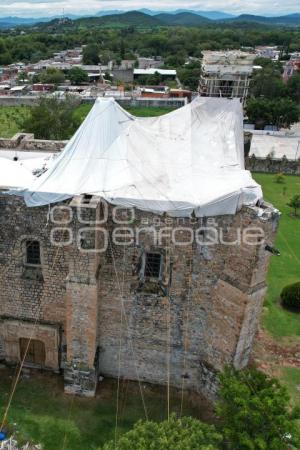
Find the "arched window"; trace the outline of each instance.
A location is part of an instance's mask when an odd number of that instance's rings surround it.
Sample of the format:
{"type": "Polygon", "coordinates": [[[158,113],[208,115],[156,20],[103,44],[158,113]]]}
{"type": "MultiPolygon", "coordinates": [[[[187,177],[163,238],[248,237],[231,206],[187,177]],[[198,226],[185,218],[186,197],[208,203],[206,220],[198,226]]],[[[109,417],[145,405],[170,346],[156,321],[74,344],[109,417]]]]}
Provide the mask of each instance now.
{"type": "Polygon", "coordinates": [[[30,265],[34,265],[38,266],[41,265],[40,245],[39,241],[33,240],[27,240],[26,243],[26,264],[30,265]]]}

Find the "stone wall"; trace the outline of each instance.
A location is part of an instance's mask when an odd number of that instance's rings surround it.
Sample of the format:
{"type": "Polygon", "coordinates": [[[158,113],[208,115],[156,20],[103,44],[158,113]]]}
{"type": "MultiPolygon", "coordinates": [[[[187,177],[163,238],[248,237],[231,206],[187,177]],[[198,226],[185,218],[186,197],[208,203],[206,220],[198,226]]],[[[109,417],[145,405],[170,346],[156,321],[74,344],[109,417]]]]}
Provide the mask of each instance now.
{"type": "MultiPolygon", "coordinates": [[[[66,277],[68,273],[68,264],[63,249],[50,245],[51,222],[49,224],[48,208],[34,208],[28,211],[21,199],[8,196],[0,195],[0,335],[4,343],[4,352],[8,361],[16,361],[16,355],[15,344],[10,345],[11,337],[7,333],[7,325],[12,320],[19,323],[16,335],[18,339],[22,337],[27,338],[28,334],[21,336],[21,324],[26,323],[26,329],[36,330],[36,326],[45,326],[55,330],[59,327],[64,327],[66,315],[66,277]],[[39,240],[41,248],[41,266],[33,267],[26,265],[24,257],[24,242],[28,239],[39,240]]],[[[49,366],[53,369],[57,369],[52,360],[58,361],[58,355],[50,357],[53,363],[49,366]]],[[[59,350],[58,343],[56,349],[57,354],[59,350]]]]}
{"type": "MultiPolygon", "coordinates": [[[[164,384],[167,382],[169,372],[172,385],[180,387],[183,381],[187,388],[204,392],[209,395],[215,386],[215,373],[227,364],[233,364],[238,368],[244,367],[248,362],[265,292],[264,280],[268,265],[269,255],[264,249],[264,244],[258,247],[217,245],[208,249],[197,245],[193,245],[177,248],[165,242],[161,249],[166,251],[167,264],[166,285],[171,281],[166,293],[162,291],[153,293],[148,285],[141,289],[135,268],[144,250],[151,247],[150,235],[145,235],[138,246],[128,247],[124,250],[119,248],[113,248],[106,253],[99,275],[100,284],[99,307],[99,343],[100,347],[99,364],[100,370],[104,375],[116,377],[120,373],[122,377],[164,384]],[[259,277],[253,274],[258,268],[259,277]],[[124,306],[122,319],[122,297],[124,306]]],[[[245,210],[235,216],[218,217],[213,219],[219,229],[223,231],[226,240],[231,240],[239,226],[243,230],[250,225],[264,226],[268,242],[273,242],[273,230],[270,224],[261,223],[254,210],[245,210]]],[[[181,226],[190,227],[189,221],[181,222],[181,226]]],[[[176,227],[176,219],[169,226],[176,227]]],[[[139,227],[139,217],[134,224],[139,227]]]]}
{"type": "Polygon", "coordinates": [[[15,149],[19,151],[23,150],[26,151],[37,151],[54,153],[60,151],[64,148],[68,141],[43,140],[35,139],[33,134],[23,133],[17,133],[14,137],[10,139],[0,138],[0,149],[9,149],[7,150],[15,149]]]}
{"type": "Polygon", "coordinates": [[[120,231],[120,224],[116,223],[112,206],[108,207],[108,218],[103,220],[103,209],[99,197],[81,196],[63,204],[54,222],[47,207],[27,209],[21,199],[1,195],[0,200],[0,320],[0,336],[4,341],[4,349],[9,361],[14,351],[7,339],[4,330],[6,321],[15,320],[37,326],[60,328],[60,341],[56,351],[65,354],[64,369],[66,392],[94,395],[98,375],[131,379],[186,388],[212,396],[217,388],[216,375],[227,363],[242,369],[248,362],[265,292],[265,280],[270,254],[265,249],[265,244],[273,244],[278,218],[271,208],[266,205],[260,218],[257,208],[244,208],[234,216],[223,216],[201,219],[176,219],[135,210],[134,215],[125,225],[126,235],[135,238],[128,241],[120,231]],[[28,276],[22,242],[30,237],[40,241],[42,252],[41,277],[28,276]],[[151,250],[162,255],[161,277],[157,279],[146,278],[142,269],[145,254],[151,250]],[[265,241],[258,238],[255,246],[247,243],[232,244],[250,227],[258,227],[264,231],[265,241]],[[205,245],[216,229],[220,240],[214,245],[205,245]],[[175,245],[170,235],[175,229],[183,245],[175,245]],[[153,242],[153,230],[161,234],[161,243],[153,242]],[[55,247],[51,241],[57,233],[60,237],[55,247]],[[200,237],[190,242],[191,233],[200,237]]]}
{"type": "MultiPolygon", "coordinates": [[[[185,104],[184,99],[160,99],[154,98],[144,99],[128,98],[121,99],[123,98],[117,98],[116,101],[122,106],[140,106],[169,107],[179,108],[185,104]]],[[[35,97],[25,96],[21,97],[5,96],[0,96],[0,106],[33,106],[37,104],[39,100],[39,97],[35,97]]],[[[94,96],[89,98],[82,98],[81,101],[83,103],[94,103],[96,99],[94,96]]]]}
{"type": "Polygon", "coordinates": [[[4,96],[0,96],[0,106],[6,106],[10,107],[19,106],[33,106],[38,103],[39,99],[38,96],[10,96],[6,95],[4,96]]]}
{"type": "Polygon", "coordinates": [[[281,159],[263,158],[259,158],[254,156],[250,156],[252,157],[246,158],[246,168],[253,172],[272,173],[276,174],[277,173],[282,173],[288,175],[300,175],[300,160],[295,161],[289,160],[284,157],[281,159]]]}

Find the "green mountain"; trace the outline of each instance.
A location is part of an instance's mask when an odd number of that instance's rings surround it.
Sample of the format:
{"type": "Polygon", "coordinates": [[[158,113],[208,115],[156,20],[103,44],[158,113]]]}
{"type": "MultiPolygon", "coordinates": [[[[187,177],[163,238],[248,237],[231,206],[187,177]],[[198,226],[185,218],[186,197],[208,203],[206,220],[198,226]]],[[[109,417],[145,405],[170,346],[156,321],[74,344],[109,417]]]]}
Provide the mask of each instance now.
{"type": "Polygon", "coordinates": [[[259,16],[247,14],[243,14],[237,17],[230,19],[224,20],[224,22],[228,23],[232,22],[236,23],[243,22],[250,22],[262,24],[273,25],[300,26],[300,14],[296,13],[295,14],[285,15],[286,16],[271,17],[259,16]]]}
{"type": "Polygon", "coordinates": [[[212,22],[211,20],[200,15],[188,12],[180,12],[182,13],[172,14],[168,14],[164,13],[156,15],[155,18],[159,19],[161,22],[167,25],[173,26],[177,25],[178,26],[198,26],[212,22]]]}
{"type": "Polygon", "coordinates": [[[103,11],[101,16],[83,17],[71,16],[64,19],[60,18],[47,18],[23,19],[16,17],[10,17],[0,18],[0,28],[4,29],[16,27],[33,26],[37,27],[42,30],[59,30],[63,27],[66,29],[75,29],[79,27],[129,27],[129,26],[150,28],[160,26],[196,26],[211,25],[230,26],[234,27],[241,26],[248,27],[254,24],[261,26],[267,25],[272,26],[300,26],[300,14],[298,13],[283,16],[273,17],[269,17],[247,14],[243,14],[237,17],[221,18],[219,13],[214,14],[211,18],[206,17],[200,14],[200,11],[190,11],[180,10],[168,13],[162,12],[153,15],[154,11],[144,9],[139,11],[131,11],[123,13],[119,10],[111,11],[115,14],[106,14],[110,11],[103,11]]]}
{"type": "Polygon", "coordinates": [[[160,21],[155,17],[151,16],[138,11],[131,11],[123,14],[106,15],[101,17],[94,17],[84,18],[76,20],[76,24],[83,24],[105,26],[128,26],[147,27],[151,27],[158,26],[162,25],[160,21]]]}

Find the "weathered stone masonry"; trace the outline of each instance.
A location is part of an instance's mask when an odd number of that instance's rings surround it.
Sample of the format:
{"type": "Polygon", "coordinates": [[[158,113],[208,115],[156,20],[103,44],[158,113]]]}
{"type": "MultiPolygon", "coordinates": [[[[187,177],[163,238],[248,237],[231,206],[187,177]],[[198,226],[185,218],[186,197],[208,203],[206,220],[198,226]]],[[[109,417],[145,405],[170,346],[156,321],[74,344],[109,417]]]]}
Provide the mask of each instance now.
{"type": "Polygon", "coordinates": [[[48,207],[26,208],[22,199],[2,194],[0,198],[0,348],[2,358],[9,363],[16,363],[20,357],[20,339],[29,338],[44,343],[46,356],[44,367],[55,371],[63,369],[66,392],[93,396],[99,375],[121,377],[166,385],[169,375],[171,385],[201,392],[209,396],[214,394],[216,387],[215,374],[229,363],[240,369],[248,364],[249,358],[266,288],[265,281],[270,255],[265,249],[266,242],[272,246],[277,224],[277,215],[272,208],[265,205],[263,215],[259,217],[257,208],[245,207],[234,216],[224,216],[202,219],[178,219],[158,216],[135,210],[135,217],[126,224],[126,236],[120,236],[119,225],[113,219],[111,206],[107,222],[94,226],[94,222],[103,220],[103,209],[99,198],[76,197],[60,206],[70,206],[73,218],[66,208],[53,221],[48,207]],[[243,234],[248,227],[261,227],[265,234],[265,240],[255,245],[227,245],[221,242],[216,245],[202,245],[201,239],[209,240],[212,228],[216,228],[224,241],[235,242],[239,229],[243,234]],[[27,238],[40,241],[41,267],[27,267],[24,261],[24,242],[27,238]],[[143,268],[146,252],[160,253],[162,262],[160,277],[156,279],[146,277],[143,268]],[[175,246],[170,236],[175,227],[181,227],[177,240],[189,242],[187,245],[175,246]],[[153,229],[161,233],[161,243],[153,243],[153,229]],[[50,235],[60,243],[69,241],[67,246],[53,246],[50,241],[50,235]],[[190,240],[191,229],[198,233],[198,242],[190,240]],[[116,236],[120,242],[123,238],[128,245],[115,245],[116,236]],[[98,249],[106,247],[105,252],[94,252],[98,249]]]}

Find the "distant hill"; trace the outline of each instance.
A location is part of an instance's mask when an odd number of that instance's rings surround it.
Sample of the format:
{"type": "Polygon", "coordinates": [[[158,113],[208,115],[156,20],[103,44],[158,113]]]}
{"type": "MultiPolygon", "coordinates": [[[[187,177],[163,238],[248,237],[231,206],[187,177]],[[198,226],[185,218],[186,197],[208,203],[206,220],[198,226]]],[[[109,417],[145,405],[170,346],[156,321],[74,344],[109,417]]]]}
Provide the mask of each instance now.
{"type": "Polygon", "coordinates": [[[41,21],[42,19],[25,18],[13,17],[3,17],[5,18],[0,18],[0,27],[3,28],[9,28],[21,25],[32,25],[38,21],[41,21]]]}
{"type": "MultiPolygon", "coordinates": [[[[137,11],[105,10],[98,12],[95,16],[89,17],[84,16],[80,17],[69,13],[66,17],[71,20],[65,26],[71,28],[81,24],[85,26],[117,26],[121,27],[126,26],[152,27],[159,26],[201,26],[207,24],[219,24],[236,26],[243,25],[248,26],[252,24],[282,26],[300,26],[300,14],[298,13],[275,17],[269,17],[245,14],[235,17],[229,14],[217,11],[193,11],[182,9],[169,12],[160,12],[144,8],[137,11]]],[[[0,29],[7,29],[22,26],[37,26],[48,29],[59,26],[60,22],[61,16],[55,17],[33,18],[6,17],[0,19],[0,29]]]]}
{"type": "Polygon", "coordinates": [[[161,22],[167,25],[174,26],[174,25],[181,26],[198,26],[207,23],[211,23],[210,19],[188,12],[180,12],[182,13],[172,14],[168,14],[164,13],[153,16],[161,22]]]}
{"type": "MultiPolygon", "coordinates": [[[[14,28],[20,26],[32,26],[39,23],[46,23],[61,18],[61,16],[46,17],[32,18],[25,18],[15,17],[11,16],[13,17],[8,17],[0,18],[0,28],[4,29],[5,28],[14,28]]],[[[80,16],[72,15],[68,15],[68,18],[74,20],[75,20],[81,17],[80,16]]]]}
{"type": "Polygon", "coordinates": [[[300,14],[296,13],[295,14],[285,15],[286,16],[271,17],[259,16],[247,14],[243,14],[239,16],[232,19],[227,19],[226,22],[236,22],[234,23],[243,22],[250,22],[263,24],[274,25],[296,26],[300,26],[300,14]]]}
{"type": "Polygon", "coordinates": [[[95,15],[99,17],[115,15],[124,14],[125,11],[123,10],[102,10],[95,14],[95,15]]]}
{"type": "Polygon", "coordinates": [[[236,17],[234,15],[226,13],[219,11],[209,11],[191,10],[179,9],[174,12],[176,14],[184,12],[188,12],[213,20],[228,19],[236,17]]]}
{"type": "Polygon", "coordinates": [[[132,11],[121,14],[106,15],[99,17],[92,17],[82,18],[75,21],[79,24],[86,24],[104,26],[138,26],[142,27],[144,26],[149,27],[160,26],[163,24],[156,17],[145,14],[138,11],[132,11]]]}
{"type": "MultiPolygon", "coordinates": [[[[172,14],[187,13],[187,12],[205,17],[209,19],[215,20],[231,18],[234,18],[235,16],[231,14],[225,13],[221,11],[200,11],[187,9],[167,10],[153,10],[146,8],[142,8],[137,10],[138,11],[151,16],[156,16],[160,14],[172,14]]],[[[102,10],[95,15],[99,16],[112,15],[117,14],[121,14],[125,12],[124,10],[102,10]]]]}

